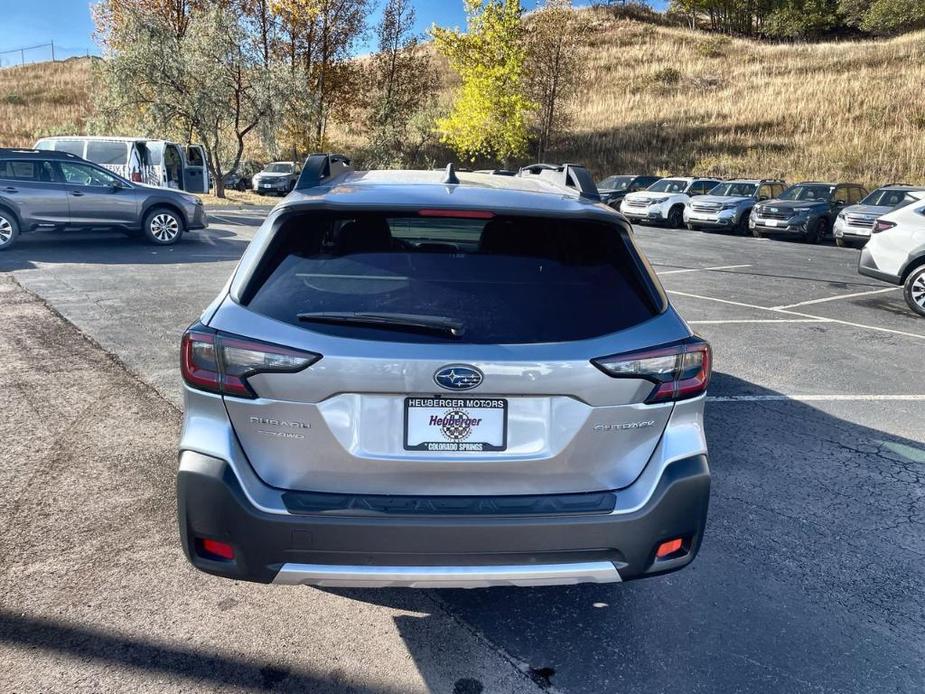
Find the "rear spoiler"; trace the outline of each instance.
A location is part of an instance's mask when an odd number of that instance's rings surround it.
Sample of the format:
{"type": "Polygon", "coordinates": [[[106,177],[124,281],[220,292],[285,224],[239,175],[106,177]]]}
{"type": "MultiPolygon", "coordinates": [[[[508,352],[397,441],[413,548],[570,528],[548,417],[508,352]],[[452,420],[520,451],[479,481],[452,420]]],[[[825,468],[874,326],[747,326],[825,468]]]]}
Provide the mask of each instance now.
{"type": "Polygon", "coordinates": [[[522,167],[516,175],[523,178],[537,178],[572,191],[577,191],[581,197],[593,200],[601,200],[600,195],[596,185],[588,169],[581,165],[568,163],[559,165],[544,163],[538,163],[522,167]]]}
{"type": "Polygon", "coordinates": [[[302,171],[294,190],[303,190],[312,188],[328,183],[332,180],[353,171],[350,159],[343,154],[312,154],[307,157],[304,163],[302,171]]]}

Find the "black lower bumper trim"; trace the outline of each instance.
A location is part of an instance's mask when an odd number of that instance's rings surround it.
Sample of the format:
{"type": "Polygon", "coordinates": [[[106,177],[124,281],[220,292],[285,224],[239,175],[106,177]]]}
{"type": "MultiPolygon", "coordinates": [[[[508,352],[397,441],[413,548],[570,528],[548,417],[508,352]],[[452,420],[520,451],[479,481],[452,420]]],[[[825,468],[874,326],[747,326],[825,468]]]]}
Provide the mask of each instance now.
{"type": "Polygon", "coordinates": [[[320,564],[438,566],[583,561],[590,557],[606,557],[615,563],[623,581],[678,569],[692,561],[700,546],[708,507],[710,476],[706,456],[699,455],[669,464],[647,504],[630,514],[573,513],[504,515],[353,515],[317,513],[277,514],[260,511],[249,502],[229,465],[221,463],[195,471],[181,469],[177,477],[178,516],[183,548],[191,562],[203,571],[231,578],[270,583],[284,563],[320,564]],[[235,557],[230,561],[218,561],[197,555],[195,539],[214,539],[233,545],[235,557]],[[655,549],[661,541],[684,537],[686,553],[656,561],[655,549]]]}
{"type": "Polygon", "coordinates": [[[364,515],[375,514],[410,515],[508,516],[592,513],[608,513],[614,509],[616,501],[615,493],[609,492],[574,494],[493,496],[416,496],[394,495],[348,495],[291,491],[283,493],[282,498],[290,513],[299,514],[336,513],[347,515],[364,515]]]}

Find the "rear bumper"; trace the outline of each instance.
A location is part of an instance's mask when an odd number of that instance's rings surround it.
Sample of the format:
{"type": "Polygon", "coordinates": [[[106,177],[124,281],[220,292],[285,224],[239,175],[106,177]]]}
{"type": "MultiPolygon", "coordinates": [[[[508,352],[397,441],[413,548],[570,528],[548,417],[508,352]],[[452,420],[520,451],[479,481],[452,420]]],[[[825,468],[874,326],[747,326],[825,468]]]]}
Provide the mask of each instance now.
{"type": "MultiPolygon", "coordinates": [[[[628,580],[675,570],[689,564],[699,551],[708,507],[710,477],[706,455],[698,455],[667,464],[646,504],[629,512],[567,512],[491,515],[410,514],[351,509],[298,514],[265,512],[251,503],[232,468],[223,460],[187,451],[182,453],[177,482],[179,527],[184,551],[195,567],[217,576],[268,583],[344,586],[480,587],[494,585],[544,585],[628,580]],[[232,561],[205,557],[196,549],[203,538],[226,542],[235,549],[232,561]],[[660,541],[684,537],[682,551],[658,560],[654,554],[660,541]]],[[[632,496],[631,488],[616,492],[617,503],[622,495],[632,496]]]]}
{"type": "Polygon", "coordinates": [[[860,274],[892,284],[899,285],[903,284],[901,276],[884,271],[877,265],[869,248],[865,247],[861,252],[859,260],[859,265],[858,269],[860,274]]]}

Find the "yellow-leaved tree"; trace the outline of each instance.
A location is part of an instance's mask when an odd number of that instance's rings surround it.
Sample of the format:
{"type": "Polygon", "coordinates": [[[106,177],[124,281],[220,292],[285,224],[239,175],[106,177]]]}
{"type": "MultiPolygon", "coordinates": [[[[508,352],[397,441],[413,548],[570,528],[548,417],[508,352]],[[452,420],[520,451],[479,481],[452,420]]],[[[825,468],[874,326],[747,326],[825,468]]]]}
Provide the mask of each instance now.
{"type": "Polygon", "coordinates": [[[508,164],[526,153],[528,145],[528,122],[535,105],[526,95],[525,77],[527,52],[520,0],[464,0],[467,19],[467,30],[463,32],[434,26],[431,31],[438,51],[447,58],[451,66],[460,76],[461,84],[449,115],[436,122],[444,142],[450,145],[461,158],[473,161],[479,157],[492,158],[508,164]]]}

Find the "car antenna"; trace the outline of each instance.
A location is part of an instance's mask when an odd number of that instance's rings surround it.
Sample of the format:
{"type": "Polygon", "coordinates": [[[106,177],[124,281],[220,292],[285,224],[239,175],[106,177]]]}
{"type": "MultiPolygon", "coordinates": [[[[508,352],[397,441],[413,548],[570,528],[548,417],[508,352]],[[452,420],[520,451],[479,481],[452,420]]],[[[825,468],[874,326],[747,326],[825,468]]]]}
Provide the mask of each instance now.
{"type": "Polygon", "coordinates": [[[452,162],[447,164],[445,172],[445,176],[442,182],[444,184],[459,184],[460,182],[456,174],[454,166],[452,162]]]}

